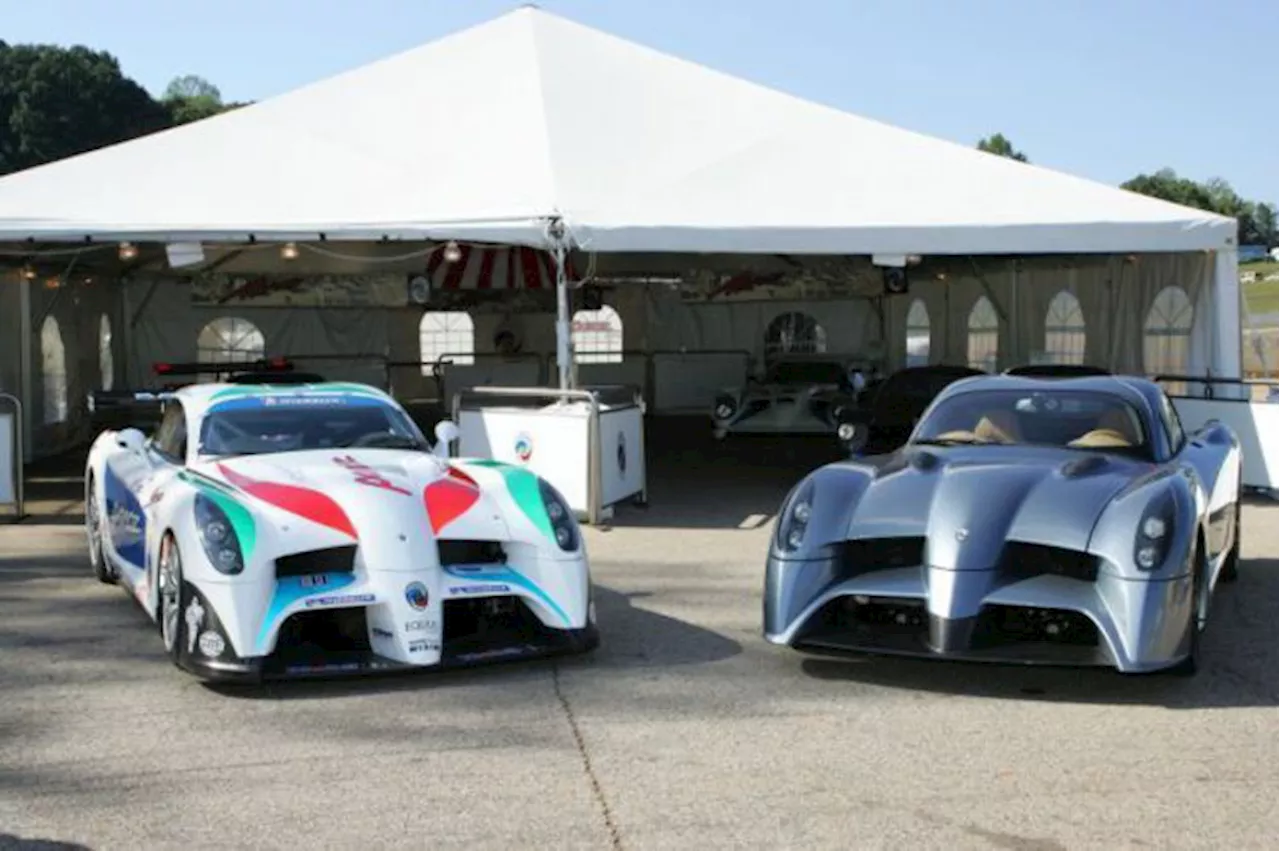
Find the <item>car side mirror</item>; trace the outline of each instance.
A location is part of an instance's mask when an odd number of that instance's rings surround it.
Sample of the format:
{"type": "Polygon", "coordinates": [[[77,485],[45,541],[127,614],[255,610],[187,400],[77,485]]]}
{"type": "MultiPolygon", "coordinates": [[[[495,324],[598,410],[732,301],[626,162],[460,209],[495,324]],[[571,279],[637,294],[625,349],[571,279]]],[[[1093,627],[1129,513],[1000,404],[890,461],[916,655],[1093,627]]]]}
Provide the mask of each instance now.
{"type": "Polygon", "coordinates": [[[120,431],[116,434],[116,442],[119,447],[128,451],[139,453],[143,451],[146,443],[145,435],[139,430],[134,428],[127,428],[120,431]]]}
{"type": "Polygon", "coordinates": [[[847,452],[851,455],[857,455],[866,445],[869,438],[869,427],[863,423],[844,422],[840,424],[837,430],[837,435],[847,452]]]}
{"type": "Polygon", "coordinates": [[[449,420],[443,420],[435,426],[434,432],[436,439],[436,443],[433,449],[435,455],[442,458],[448,458],[451,454],[451,445],[460,437],[460,431],[457,425],[449,420]]]}

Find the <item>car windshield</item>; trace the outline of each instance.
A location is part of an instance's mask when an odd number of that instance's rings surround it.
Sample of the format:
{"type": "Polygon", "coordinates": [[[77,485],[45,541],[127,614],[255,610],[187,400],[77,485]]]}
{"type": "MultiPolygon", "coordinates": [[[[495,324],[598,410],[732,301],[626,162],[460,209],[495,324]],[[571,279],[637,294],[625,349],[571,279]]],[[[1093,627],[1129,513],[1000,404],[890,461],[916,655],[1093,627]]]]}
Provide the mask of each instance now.
{"type": "Polygon", "coordinates": [[[401,449],[427,449],[428,444],[411,420],[399,409],[380,400],[353,394],[307,392],[303,393],[251,395],[216,404],[206,413],[200,429],[198,454],[209,456],[229,456],[352,447],[401,449]]]}
{"type": "Polygon", "coordinates": [[[793,385],[798,384],[841,384],[847,379],[843,365],[838,362],[822,361],[778,361],[771,365],[766,373],[765,383],[793,385]]]}
{"type": "Polygon", "coordinates": [[[991,445],[1031,445],[1118,452],[1144,457],[1151,457],[1151,449],[1140,415],[1132,405],[1118,396],[1100,392],[1055,389],[1029,391],[1007,390],[980,390],[961,393],[940,401],[921,423],[912,443],[991,445]]]}

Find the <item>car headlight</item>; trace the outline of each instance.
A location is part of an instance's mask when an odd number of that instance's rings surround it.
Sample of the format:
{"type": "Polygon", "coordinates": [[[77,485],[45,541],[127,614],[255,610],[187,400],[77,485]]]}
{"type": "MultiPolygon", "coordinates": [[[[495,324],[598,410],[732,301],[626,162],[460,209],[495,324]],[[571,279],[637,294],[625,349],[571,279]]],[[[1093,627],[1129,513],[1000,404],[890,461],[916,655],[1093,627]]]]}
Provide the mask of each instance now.
{"type": "Polygon", "coordinates": [[[1169,552],[1172,536],[1174,504],[1167,494],[1151,502],[1140,520],[1135,541],[1134,560],[1139,569],[1145,571],[1153,571],[1163,564],[1169,552]]]}
{"type": "Polygon", "coordinates": [[[244,568],[243,554],[236,533],[228,516],[213,500],[202,494],[197,494],[194,505],[197,530],[202,545],[208,559],[219,572],[228,575],[240,574],[244,568]]]}
{"type": "Polygon", "coordinates": [[[777,526],[777,544],[783,552],[795,552],[803,546],[808,525],[812,517],[814,488],[812,480],[801,487],[786,504],[784,512],[779,518],[777,526]]]}
{"type": "Polygon", "coordinates": [[[732,415],[736,409],[736,402],[732,396],[728,394],[721,394],[716,397],[714,412],[716,417],[720,419],[726,419],[732,415]]]}
{"type": "Polygon", "coordinates": [[[543,479],[539,479],[539,488],[546,512],[552,526],[553,534],[557,544],[563,551],[570,552],[577,550],[579,537],[576,520],[566,502],[552,486],[543,479]]]}

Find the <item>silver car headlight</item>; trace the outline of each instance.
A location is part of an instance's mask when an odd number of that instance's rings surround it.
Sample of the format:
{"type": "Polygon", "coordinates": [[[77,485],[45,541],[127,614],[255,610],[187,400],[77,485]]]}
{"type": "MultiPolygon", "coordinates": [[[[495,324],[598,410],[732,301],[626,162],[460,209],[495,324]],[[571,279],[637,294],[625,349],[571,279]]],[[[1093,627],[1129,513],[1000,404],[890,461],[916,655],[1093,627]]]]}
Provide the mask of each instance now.
{"type": "Polygon", "coordinates": [[[1139,523],[1135,539],[1134,562],[1141,571],[1153,571],[1163,564],[1168,555],[1172,538],[1174,514],[1174,502],[1166,493],[1151,502],[1145,511],[1139,523]]]}
{"type": "Polygon", "coordinates": [[[552,526],[553,535],[557,544],[563,551],[572,552],[578,548],[579,537],[576,519],[566,502],[548,482],[539,478],[539,489],[547,514],[552,526]]]}
{"type": "Polygon", "coordinates": [[[803,485],[785,505],[784,512],[779,518],[777,526],[777,545],[784,552],[795,552],[804,545],[808,525],[812,517],[813,509],[814,483],[810,481],[803,485]]]}
{"type": "Polygon", "coordinates": [[[236,575],[244,570],[244,559],[238,538],[230,520],[221,507],[213,500],[202,494],[197,494],[194,503],[195,519],[199,537],[205,553],[214,568],[225,575],[236,575]]]}

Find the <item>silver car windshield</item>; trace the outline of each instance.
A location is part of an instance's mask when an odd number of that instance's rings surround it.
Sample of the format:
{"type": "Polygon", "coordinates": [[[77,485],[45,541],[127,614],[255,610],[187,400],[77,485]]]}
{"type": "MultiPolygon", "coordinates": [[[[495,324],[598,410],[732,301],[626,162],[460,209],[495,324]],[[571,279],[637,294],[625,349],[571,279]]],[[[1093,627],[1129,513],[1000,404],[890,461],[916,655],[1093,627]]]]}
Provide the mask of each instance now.
{"type": "Polygon", "coordinates": [[[1000,389],[963,392],[940,401],[920,425],[912,443],[1049,446],[1094,451],[1108,451],[1148,458],[1152,456],[1151,444],[1141,417],[1134,406],[1119,396],[1100,392],[1057,389],[1026,391],[1000,389]]]}

